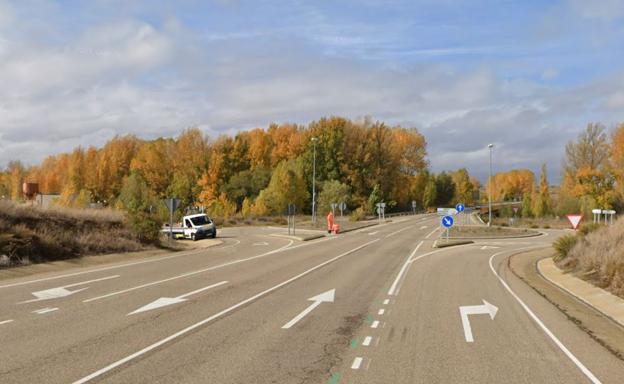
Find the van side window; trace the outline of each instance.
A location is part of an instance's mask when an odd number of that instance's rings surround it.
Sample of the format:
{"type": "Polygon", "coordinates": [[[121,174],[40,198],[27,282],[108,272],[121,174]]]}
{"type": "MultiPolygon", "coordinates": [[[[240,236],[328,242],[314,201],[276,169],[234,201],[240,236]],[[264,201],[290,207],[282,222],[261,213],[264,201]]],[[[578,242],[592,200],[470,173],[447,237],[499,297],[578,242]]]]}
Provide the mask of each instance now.
{"type": "Polygon", "coordinates": [[[192,226],[190,220],[186,219],[185,221],[185,225],[187,228],[191,228],[192,226]]]}

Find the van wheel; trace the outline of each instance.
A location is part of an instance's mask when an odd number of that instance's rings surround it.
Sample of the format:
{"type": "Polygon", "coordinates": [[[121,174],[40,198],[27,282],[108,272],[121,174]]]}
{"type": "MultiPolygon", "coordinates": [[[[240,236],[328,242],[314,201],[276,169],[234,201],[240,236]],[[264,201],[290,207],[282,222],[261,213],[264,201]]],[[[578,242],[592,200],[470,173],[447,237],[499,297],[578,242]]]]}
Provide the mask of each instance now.
{"type": "Polygon", "coordinates": [[[214,238],[212,239],[216,238],[217,234],[217,232],[218,231],[214,230],[211,236],[211,238],[214,238]]]}

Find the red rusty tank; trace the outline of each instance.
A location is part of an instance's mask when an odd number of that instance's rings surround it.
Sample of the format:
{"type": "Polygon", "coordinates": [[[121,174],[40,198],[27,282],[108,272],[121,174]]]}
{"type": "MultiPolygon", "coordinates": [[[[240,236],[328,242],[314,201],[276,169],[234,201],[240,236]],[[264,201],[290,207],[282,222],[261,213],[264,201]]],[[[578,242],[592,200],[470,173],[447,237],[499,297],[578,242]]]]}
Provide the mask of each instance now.
{"type": "Polygon", "coordinates": [[[33,200],[38,193],[39,193],[38,184],[39,183],[23,183],[23,193],[26,199],[29,200],[33,200]]]}

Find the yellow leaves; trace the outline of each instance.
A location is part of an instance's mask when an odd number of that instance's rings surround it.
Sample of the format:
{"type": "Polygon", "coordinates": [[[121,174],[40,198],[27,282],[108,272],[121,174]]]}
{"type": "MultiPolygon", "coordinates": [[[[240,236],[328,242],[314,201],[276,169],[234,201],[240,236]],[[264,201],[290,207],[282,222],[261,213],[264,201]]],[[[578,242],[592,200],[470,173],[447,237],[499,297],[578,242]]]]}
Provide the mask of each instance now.
{"type": "Polygon", "coordinates": [[[492,186],[489,182],[486,186],[486,193],[490,193],[490,187],[492,190],[492,199],[495,201],[501,201],[518,199],[519,200],[523,198],[524,196],[533,192],[535,181],[535,177],[532,171],[525,169],[521,169],[498,173],[493,177],[492,186]]]}

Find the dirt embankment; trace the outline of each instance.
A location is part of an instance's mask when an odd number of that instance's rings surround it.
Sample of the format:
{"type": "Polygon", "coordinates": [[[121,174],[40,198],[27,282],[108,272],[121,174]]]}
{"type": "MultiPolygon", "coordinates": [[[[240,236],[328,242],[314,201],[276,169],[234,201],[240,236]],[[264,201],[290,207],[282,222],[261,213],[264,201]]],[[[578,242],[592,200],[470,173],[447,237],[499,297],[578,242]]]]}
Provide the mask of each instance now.
{"type": "Polygon", "coordinates": [[[88,255],[135,251],[142,250],[144,246],[126,225],[123,215],[119,212],[104,210],[80,210],[60,208],[52,209],[42,209],[35,206],[19,205],[6,201],[0,201],[0,268],[7,266],[67,259],[88,255]]]}

